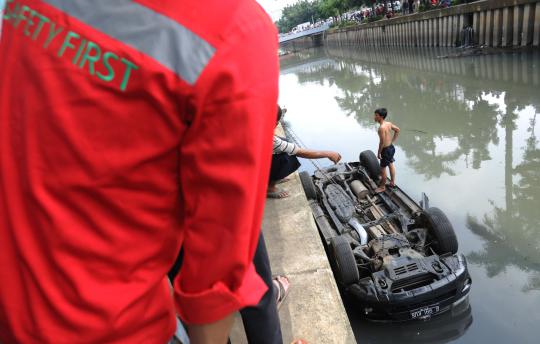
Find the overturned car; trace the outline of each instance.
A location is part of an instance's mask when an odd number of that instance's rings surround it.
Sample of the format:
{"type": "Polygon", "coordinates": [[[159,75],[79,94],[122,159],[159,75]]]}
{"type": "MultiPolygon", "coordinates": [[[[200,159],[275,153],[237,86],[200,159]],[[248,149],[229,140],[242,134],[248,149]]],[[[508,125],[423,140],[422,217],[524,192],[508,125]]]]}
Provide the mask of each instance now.
{"type": "Polygon", "coordinates": [[[423,194],[419,205],[397,187],[378,194],[374,192],[380,177],[378,160],[372,151],[365,151],[360,154],[360,162],[341,163],[331,167],[318,169],[312,177],[305,171],[299,175],[323,241],[337,281],[344,291],[356,299],[367,319],[382,321],[399,321],[426,319],[449,310],[465,300],[470,290],[471,282],[464,255],[457,253],[458,243],[451,223],[440,209],[429,206],[428,198],[423,194]]]}

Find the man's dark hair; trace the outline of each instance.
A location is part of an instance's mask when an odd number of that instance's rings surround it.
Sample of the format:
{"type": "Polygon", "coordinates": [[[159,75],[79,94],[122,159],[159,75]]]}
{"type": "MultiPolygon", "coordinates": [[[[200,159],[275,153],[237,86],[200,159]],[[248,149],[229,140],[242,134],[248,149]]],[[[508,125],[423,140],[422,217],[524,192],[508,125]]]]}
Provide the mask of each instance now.
{"type": "Polygon", "coordinates": [[[379,115],[384,119],[386,119],[387,115],[387,109],[385,108],[378,108],[380,109],[376,109],[374,112],[379,115]]]}
{"type": "Polygon", "coordinates": [[[277,109],[277,123],[279,123],[283,115],[283,112],[280,106],[278,104],[277,109]]]}

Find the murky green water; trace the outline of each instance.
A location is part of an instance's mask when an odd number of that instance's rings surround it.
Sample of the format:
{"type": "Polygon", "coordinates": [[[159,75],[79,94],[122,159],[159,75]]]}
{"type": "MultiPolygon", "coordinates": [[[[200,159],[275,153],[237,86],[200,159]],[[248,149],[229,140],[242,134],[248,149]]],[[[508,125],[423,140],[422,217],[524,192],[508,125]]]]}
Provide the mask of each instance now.
{"type": "MultiPolygon", "coordinates": [[[[457,233],[461,250],[467,257],[473,282],[469,306],[427,322],[396,325],[366,323],[350,303],[348,311],[359,343],[430,343],[434,342],[487,343],[540,343],[540,115],[540,52],[521,53],[453,59],[436,59],[445,51],[433,50],[367,50],[318,48],[283,57],[281,62],[280,103],[288,108],[286,119],[292,128],[308,147],[338,150],[346,161],[357,160],[360,151],[367,149],[377,150],[378,139],[372,118],[375,107],[389,108],[389,120],[401,127],[396,154],[397,182],[405,191],[418,200],[422,192],[426,192],[432,205],[443,209],[452,222],[457,233]]],[[[304,160],[302,168],[313,172],[314,166],[304,160]]],[[[321,161],[321,165],[330,165],[329,161],[321,161]]]]}

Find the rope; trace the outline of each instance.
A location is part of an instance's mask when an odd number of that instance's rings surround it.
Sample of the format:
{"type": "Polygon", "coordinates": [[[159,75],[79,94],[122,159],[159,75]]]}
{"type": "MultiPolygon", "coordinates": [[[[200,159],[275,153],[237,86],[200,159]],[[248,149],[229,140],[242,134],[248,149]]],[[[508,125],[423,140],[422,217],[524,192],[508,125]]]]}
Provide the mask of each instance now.
{"type": "MultiPolygon", "coordinates": [[[[361,210],[363,212],[362,206],[357,199],[351,199],[350,195],[343,189],[341,185],[334,180],[334,177],[330,176],[313,160],[309,159],[317,171],[318,171],[331,183],[337,186],[342,193],[349,199],[353,201],[353,205],[357,210],[361,210]]],[[[285,132],[286,137],[290,138],[295,144],[302,148],[306,148],[306,146],[300,138],[294,131],[288,123],[282,122],[282,126],[285,132]]],[[[395,215],[391,216],[387,215],[377,220],[378,224],[382,224],[387,223],[389,219],[394,217],[395,215]]],[[[369,203],[374,204],[373,200],[368,197],[369,203]]],[[[383,246],[384,248],[384,241],[383,246]]]]}
{"type": "MultiPolygon", "coordinates": [[[[306,148],[306,146],[300,138],[289,125],[282,122],[282,125],[284,129],[286,136],[292,140],[296,145],[302,148],[306,148]]],[[[321,172],[325,177],[328,180],[332,183],[340,187],[341,190],[349,197],[337,182],[335,182],[334,178],[329,176],[323,169],[316,161],[315,159],[308,159],[313,165],[317,171],[321,172]]]]}
{"type": "MultiPolygon", "coordinates": [[[[341,185],[334,180],[334,177],[328,175],[323,169],[323,168],[316,163],[314,159],[308,159],[313,165],[317,171],[321,173],[329,182],[337,186],[342,193],[349,199],[351,199],[350,195],[341,187],[341,185]]],[[[306,146],[300,138],[294,131],[291,126],[282,122],[282,126],[284,129],[286,136],[292,140],[297,145],[302,148],[306,148],[306,146]]],[[[356,200],[352,198],[353,205],[355,208],[362,205],[356,200]]]]}

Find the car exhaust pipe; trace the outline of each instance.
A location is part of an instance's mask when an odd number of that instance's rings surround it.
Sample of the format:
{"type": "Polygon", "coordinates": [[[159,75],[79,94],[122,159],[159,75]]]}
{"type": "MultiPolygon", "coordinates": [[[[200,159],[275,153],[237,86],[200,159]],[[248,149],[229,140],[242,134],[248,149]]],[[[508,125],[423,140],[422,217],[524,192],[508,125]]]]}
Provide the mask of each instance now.
{"type": "Polygon", "coordinates": [[[368,190],[360,180],[355,180],[349,184],[352,190],[356,196],[359,201],[366,198],[369,194],[368,190]]]}
{"type": "Polygon", "coordinates": [[[368,242],[368,234],[364,227],[359,223],[357,219],[353,217],[349,220],[348,224],[352,226],[358,234],[360,238],[360,244],[365,246],[368,242]]]}

